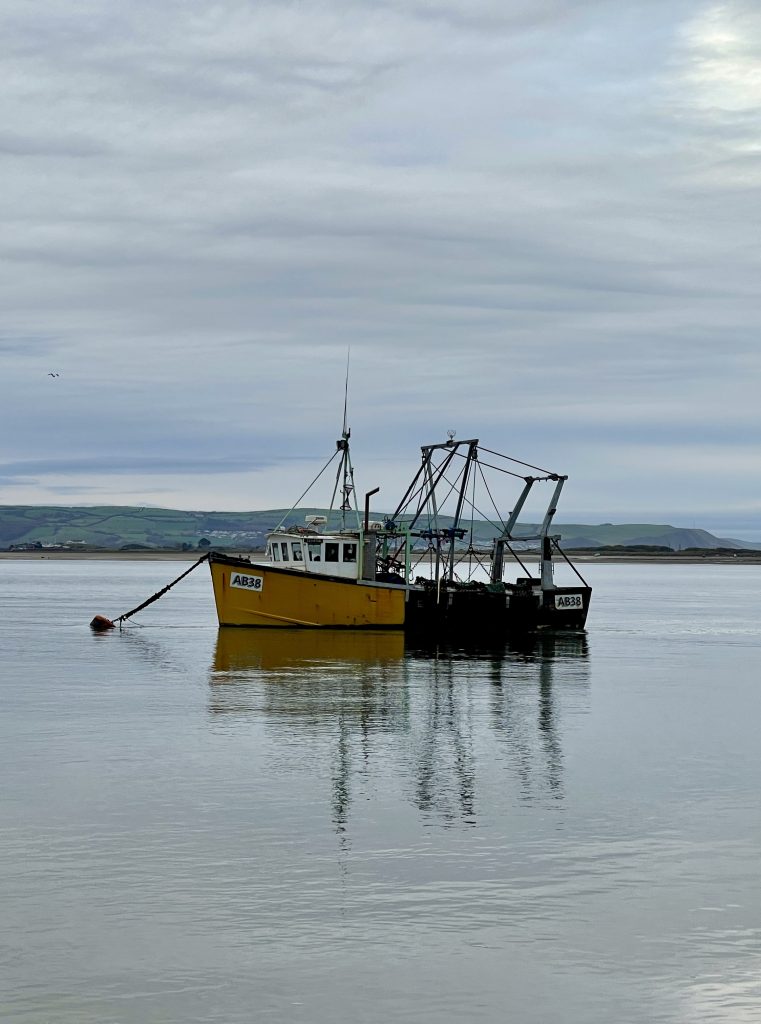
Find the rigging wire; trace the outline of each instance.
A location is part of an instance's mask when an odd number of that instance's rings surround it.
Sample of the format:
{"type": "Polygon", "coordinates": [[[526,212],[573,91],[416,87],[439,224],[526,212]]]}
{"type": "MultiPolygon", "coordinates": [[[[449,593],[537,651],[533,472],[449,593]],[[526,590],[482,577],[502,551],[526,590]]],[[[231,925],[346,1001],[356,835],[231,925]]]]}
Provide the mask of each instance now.
{"type": "MultiPolygon", "coordinates": [[[[476,478],[476,474],[473,472],[471,492],[471,509],[470,532],[468,548],[466,554],[474,553],[473,544],[474,522],[474,510],[476,478]]],[[[473,575],[472,559],[470,559],[468,566],[468,571],[467,580],[470,581],[473,575]]],[[[477,458],[473,460],[478,465],[477,458]]]]}
{"type": "Polygon", "coordinates": [[[439,474],[439,478],[444,480],[446,484],[450,484],[450,488],[443,500],[440,504],[443,506],[459,483],[461,478],[467,467],[467,463],[466,462],[454,481],[451,485],[449,481],[444,475],[443,471],[439,474]]]}
{"type": "Polygon", "coordinates": [[[431,471],[432,460],[430,454],[425,458],[422,465],[404,497],[397,508],[394,517],[403,509],[408,507],[414,496],[426,489],[427,493],[424,498],[421,498],[418,504],[416,513],[410,521],[411,526],[415,523],[422,513],[424,506],[428,500],[435,492],[444,470],[452,460],[455,450],[451,449],[447,454],[442,463],[434,467],[436,471],[436,479],[431,471]],[[415,482],[427,466],[429,472],[428,476],[420,487],[412,494],[415,482]]]}
{"type": "Polygon", "coordinates": [[[556,540],[551,538],[553,545],[581,581],[586,588],[590,585],[587,582],[577,569],[575,565],[571,562],[556,540]]]}
{"type": "MultiPolygon", "coordinates": [[[[491,520],[476,506],[472,505],[471,507],[482,517],[483,521],[494,527],[495,529],[499,529],[499,526],[491,520]]],[[[470,505],[472,504],[466,496],[465,501],[470,505]]],[[[447,478],[443,477],[446,483],[450,483],[447,478]]],[[[451,489],[456,485],[451,485],[450,493],[451,493],[451,489]]]]}
{"type": "Polygon", "coordinates": [[[471,554],[475,556],[475,560],[481,569],[482,569],[486,572],[488,572],[486,565],[481,560],[478,556],[478,553],[474,550],[471,554]]]}
{"type": "Polygon", "coordinates": [[[493,497],[481,465],[479,461],[478,466],[484,486],[488,494],[498,518],[503,532],[507,524],[501,518],[499,509],[493,497]]]}
{"type": "Polygon", "coordinates": [[[342,451],[342,458],[337,468],[335,481],[333,491],[331,497],[329,509],[330,513],[332,513],[341,473],[345,463],[345,448],[342,451]]]}
{"type": "Polygon", "coordinates": [[[339,449],[336,449],[331,457],[304,491],[289,510],[285,514],[274,530],[279,530],[288,517],[294,510],[319,479],[338,454],[339,449]]]}
{"type": "MultiPolygon", "coordinates": [[[[480,446],[481,450],[482,450],[496,456],[537,471],[546,474],[551,478],[560,475],[549,470],[500,453],[482,446],[480,446]]],[[[504,472],[510,472],[505,470],[504,470],[504,472]]]]}
{"type": "MultiPolygon", "coordinates": [[[[494,498],[483,470],[484,466],[517,478],[523,480],[527,479],[522,475],[476,459],[481,478],[497,517],[497,522],[493,520],[475,504],[475,477],[473,483],[472,500],[465,495],[464,499],[471,508],[471,533],[469,545],[469,551],[472,547],[475,514],[479,515],[485,523],[489,525],[499,533],[504,533],[505,524],[494,498]]],[[[441,470],[446,467],[446,461],[442,464],[434,467],[438,474],[438,479],[448,485],[449,489],[443,500],[439,504],[438,508],[441,509],[461,480],[467,461],[453,482],[441,470]]],[[[428,481],[424,481],[408,499],[405,505],[401,507],[399,511],[405,510],[426,487],[428,481]]],[[[532,575],[508,543],[508,549],[513,556],[527,574],[532,575]]],[[[543,472],[547,471],[519,460],[510,460],[543,472]]],[[[421,513],[425,504],[421,501],[417,508],[416,519],[421,513]]],[[[483,449],[504,458],[511,459],[488,449],[483,449]]],[[[466,457],[456,450],[453,454],[459,455],[465,461],[466,457]]],[[[425,505],[430,507],[430,501],[426,500],[425,505]]],[[[552,474],[546,479],[552,479],[556,474],[552,474]]],[[[401,546],[396,553],[402,550],[401,546]]]]}
{"type": "Polygon", "coordinates": [[[515,550],[513,549],[508,540],[505,540],[506,547],[507,547],[510,553],[520,565],[524,572],[529,578],[533,579],[532,574],[520,558],[515,550]]]}
{"type": "MultiPolygon", "coordinates": [[[[528,478],[524,474],[505,469],[506,468],[482,461],[481,464],[496,471],[525,481],[528,478]]],[[[558,474],[548,473],[548,475],[536,478],[537,481],[558,480],[558,474]]],[[[468,457],[459,452],[455,452],[461,458],[465,459],[468,457]]]]}
{"type": "Polygon", "coordinates": [[[410,566],[410,577],[413,571],[418,568],[418,567],[426,556],[427,555],[435,555],[435,549],[432,543],[428,543],[430,544],[421,552],[420,557],[415,564],[410,566]]]}
{"type": "MultiPolygon", "coordinates": [[[[407,523],[408,527],[416,522],[425,512],[429,533],[434,520],[438,531],[438,519],[442,509],[458,486],[463,487],[463,477],[472,458],[453,447],[437,465],[428,459],[428,473],[416,488],[415,485],[420,474],[417,474],[396,513],[394,519],[401,514],[411,516],[407,523]],[[465,464],[452,481],[445,473],[456,454],[465,464]],[[449,488],[441,501],[437,502],[435,498],[436,489],[440,482],[449,488]]],[[[476,481],[474,475],[470,496],[462,493],[462,500],[470,506],[471,516],[468,545],[465,554],[470,556],[468,582],[475,573],[473,561],[482,569],[485,565],[473,547],[476,514],[499,534],[504,534],[506,523],[495,500],[484,472],[484,467],[524,481],[534,479],[499,465],[488,463],[476,457],[478,471],[496,516],[496,522],[480,509],[476,502],[476,481]]],[[[546,474],[535,482],[559,479],[559,475],[525,461],[479,446],[477,452],[484,451],[501,459],[546,474]]],[[[507,549],[526,574],[531,578],[531,573],[505,537],[507,549]]],[[[431,540],[414,565],[415,569],[427,554],[434,554],[436,550],[431,540]]],[[[403,544],[391,553],[392,558],[398,557],[403,544]]],[[[459,565],[464,558],[462,554],[455,564],[459,565]]]]}
{"type": "Polygon", "coordinates": [[[471,506],[470,536],[469,541],[469,549],[472,549],[473,540],[474,518],[475,485],[476,483],[476,475],[474,472],[472,480],[472,486],[471,493],[472,497],[470,502],[471,506]]]}

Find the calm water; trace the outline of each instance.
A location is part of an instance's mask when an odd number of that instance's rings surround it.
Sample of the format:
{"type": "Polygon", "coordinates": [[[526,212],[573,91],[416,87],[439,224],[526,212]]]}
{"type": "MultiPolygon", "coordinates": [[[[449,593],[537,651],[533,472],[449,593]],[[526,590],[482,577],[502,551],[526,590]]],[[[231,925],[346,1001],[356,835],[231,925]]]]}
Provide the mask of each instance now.
{"type": "Polygon", "coordinates": [[[190,1022],[518,1022],[756,1022],[761,1019],[761,621],[761,569],[749,566],[585,566],[595,590],[588,634],[496,653],[407,651],[397,635],[266,634],[216,630],[205,566],[139,617],[144,626],[96,637],[86,627],[94,612],[115,615],[137,604],[182,571],[179,563],[0,561],[0,716],[2,930],[0,934],[0,1019],[6,1024],[186,1024],[190,1022]]]}

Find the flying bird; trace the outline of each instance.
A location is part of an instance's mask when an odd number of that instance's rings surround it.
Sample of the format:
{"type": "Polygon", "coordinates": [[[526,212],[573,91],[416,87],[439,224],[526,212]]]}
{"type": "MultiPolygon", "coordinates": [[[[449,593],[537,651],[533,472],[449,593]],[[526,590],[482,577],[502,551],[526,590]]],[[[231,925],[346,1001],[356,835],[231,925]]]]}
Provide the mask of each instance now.
{"type": "Polygon", "coordinates": [[[48,372],[48,374],[46,375],[53,377],[58,377],[61,375],[57,372],[48,372]]]}

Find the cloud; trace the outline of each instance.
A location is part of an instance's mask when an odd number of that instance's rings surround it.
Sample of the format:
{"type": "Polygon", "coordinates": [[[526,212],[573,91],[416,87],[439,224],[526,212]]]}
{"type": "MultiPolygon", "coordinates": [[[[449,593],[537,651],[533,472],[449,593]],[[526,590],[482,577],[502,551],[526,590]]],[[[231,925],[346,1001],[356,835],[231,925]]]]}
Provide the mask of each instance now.
{"type": "Polygon", "coordinates": [[[248,472],[271,465],[265,460],[220,458],[157,458],[149,456],[117,456],[111,454],[101,457],[86,457],[71,459],[32,460],[0,464],[0,473],[19,479],[33,477],[37,479],[49,475],[90,474],[99,476],[118,475],[137,472],[149,475],[183,474],[194,472],[209,474],[237,472],[248,472]]]}
{"type": "Polygon", "coordinates": [[[395,463],[451,426],[572,474],[571,499],[601,513],[647,505],[667,519],[715,504],[715,461],[727,452],[723,489],[727,506],[745,505],[748,489],[736,451],[759,435],[756,407],[759,158],[753,63],[761,45],[761,24],[750,4],[518,2],[432,0],[281,3],[135,3],[117,8],[98,0],[35,7],[11,0],[0,19],[7,54],[0,140],[4,187],[0,202],[3,309],[0,462],[36,467],[34,488],[15,483],[15,500],[61,488],[107,487],[136,501],[160,470],[171,475],[171,499],[180,505],[217,503],[221,476],[227,498],[246,508],[284,488],[277,505],[300,493],[296,457],[329,450],[340,416],[346,349],[352,347],[351,421],[367,467],[387,467],[389,489],[403,478],[395,463]],[[656,445],[689,456],[656,474],[648,457],[656,445]]]}
{"type": "Polygon", "coordinates": [[[89,157],[102,154],[108,151],[103,145],[87,137],[65,136],[40,138],[28,135],[0,131],[0,155],[23,157],[46,156],[89,157]]]}
{"type": "Polygon", "coordinates": [[[743,4],[714,3],[703,6],[684,26],[682,32],[684,43],[691,58],[684,72],[685,80],[693,89],[696,103],[704,114],[720,126],[727,123],[727,115],[749,113],[757,117],[761,99],[761,14],[756,7],[743,4]]]}

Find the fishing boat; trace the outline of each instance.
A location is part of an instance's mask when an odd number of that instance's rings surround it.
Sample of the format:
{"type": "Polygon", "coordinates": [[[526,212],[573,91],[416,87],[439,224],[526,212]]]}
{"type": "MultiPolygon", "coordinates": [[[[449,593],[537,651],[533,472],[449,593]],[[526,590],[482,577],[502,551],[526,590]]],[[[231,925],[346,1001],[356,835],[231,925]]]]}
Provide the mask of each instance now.
{"type": "Polygon", "coordinates": [[[393,513],[371,520],[370,500],[379,487],[366,493],[363,515],[357,506],[349,433],[346,423],[331,457],[302,497],[300,502],[333,461],[339,460],[328,515],[308,515],[299,526],[293,520],[295,505],[267,538],[266,554],[260,558],[211,551],[208,556],[220,626],[281,628],[397,630],[427,638],[462,636],[496,643],[515,633],[542,629],[579,630],[585,627],[592,590],[564,554],[551,526],[566,477],[480,446],[479,439],[457,440],[451,430],[445,442],[421,446],[421,464],[393,513]],[[507,517],[479,514],[476,484],[483,482],[490,497],[485,469],[515,478],[522,487],[507,517]],[[540,525],[527,534],[517,522],[530,494],[540,485],[550,485],[550,497],[540,525]],[[578,578],[578,584],[557,586],[554,577],[556,557],[562,557],[578,578]],[[489,523],[494,534],[488,552],[474,545],[474,526],[489,523]],[[533,543],[538,553],[538,571],[532,574],[526,547],[533,543]],[[515,579],[506,578],[509,565],[514,566],[515,579]]]}

